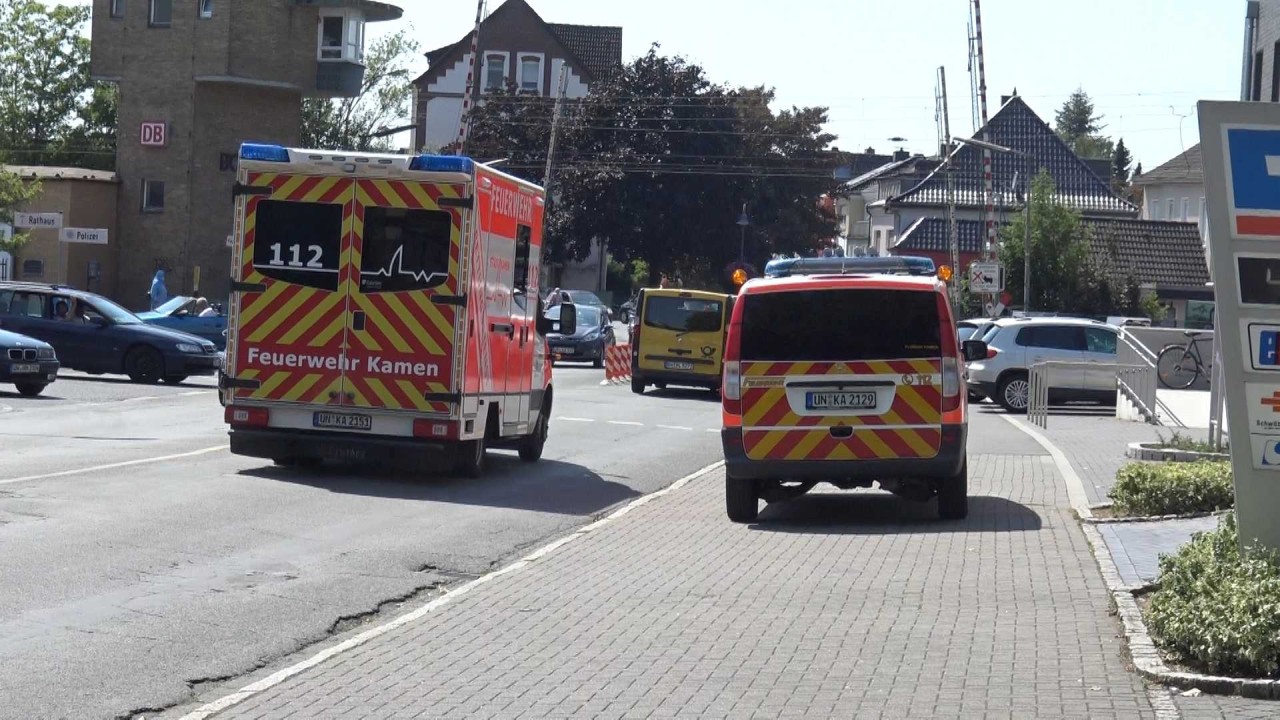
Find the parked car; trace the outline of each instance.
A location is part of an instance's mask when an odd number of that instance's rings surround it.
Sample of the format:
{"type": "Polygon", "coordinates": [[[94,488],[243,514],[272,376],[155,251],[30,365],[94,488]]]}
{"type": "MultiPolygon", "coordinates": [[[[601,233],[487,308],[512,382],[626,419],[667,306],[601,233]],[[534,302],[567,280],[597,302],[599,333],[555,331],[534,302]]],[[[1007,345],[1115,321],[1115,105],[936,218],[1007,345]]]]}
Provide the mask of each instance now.
{"type": "MultiPolygon", "coordinates": [[[[604,363],[605,348],[616,344],[615,330],[600,307],[589,306],[576,306],[576,330],[571,336],[554,333],[547,334],[547,341],[553,361],[589,361],[597,368],[602,368],[604,363]]],[[[561,305],[548,309],[545,316],[553,320],[559,320],[561,305]]]]}
{"type": "Polygon", "coordinates": [[[159,306],[156,310],[136,313],[138,317],[147,323],[185,332],[213,342],[219,351],[225,348],[227,321],[225,313],[217,305],[212,306],[217,314],[202,317],[194,310],[198,298],[186,296],[178,296],[159,306]]]}
{"type": "Polygon", "coordinates": [[[13,383],[20,394],[31,397],[39,395],[51,383],[55,381],[60,366],[54,348],[46,342],[10,331],[0,330],[0,383],[13,383]]]}
{"type": "MultiPolygon", "coordinates": [[[[987,358],[967,363],[967,381],[970,392],[992,399],[1009,412],[1024,413],[1029,403],[1029,369],[1040,362],[1059,361],[1079,363],[1112,364],[1116,362],[1118,337],[1116,328],[1098,321],[1060,317],[1056,318],[1007,318],[986,323],[973,337],[987,344],[987,358]]],[[[1053,369],[1049,374],[1049,398],[1051,402],[1087,401],[1115,403],[1116,371],[1113,367],[1081,365],[1053,369]]]]}
{"type": "Polygon", "coordinates": [[[133,313],[102,296],[57,285],[10,282],[0,282],[0,327],[33,337],[52,345],[62,366],[92,374],[123,374],[140,383],[180,383],[190,376],[214,375],[219,368],[220,356],[213,342],[183,332],[145,323],[133,313]]]}

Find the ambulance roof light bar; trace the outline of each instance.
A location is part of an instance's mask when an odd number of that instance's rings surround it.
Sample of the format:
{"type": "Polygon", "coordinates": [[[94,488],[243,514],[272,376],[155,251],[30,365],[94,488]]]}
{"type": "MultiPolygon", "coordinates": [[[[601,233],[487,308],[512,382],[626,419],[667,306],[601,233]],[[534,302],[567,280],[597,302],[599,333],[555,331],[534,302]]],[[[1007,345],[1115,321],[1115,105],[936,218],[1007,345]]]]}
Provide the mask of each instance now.
{"type": "Polygon", "coordinates": [[[892,256],[894,257],[794,258],[772,260],[766,265],[765,276],[774,278],[801,275],[873,273],[884,274],[904,274],[920,276],[931,276],[937,274],[934,262],[929,257],[907,256],[892,256]]]}
{"type": "Polygon", "coordinates": [[[246,160],[290,163],[290,156],[287,148],[277,145],[250,143],[242,143],[240,150],[240,159],[246,160]]]}
{"type": "MultiPolygon", "coordinates": [[[[470,157],[423,154],[408,158],[408,169],[412,171],[471,174],[474,170],[475,163],[470,157]]],[[[290,150],[282,145],[258,143],[243,143],[240,148],[240,159],[254,161],[291,163],[290,150]]],[[[311,156],[315,159],[320,159],[324,156],[311,156]]],[[[357,157],[356,162],[362,161],[357,157]]],[[[335,158],[341,160],[345,158],[335,158]]]]}

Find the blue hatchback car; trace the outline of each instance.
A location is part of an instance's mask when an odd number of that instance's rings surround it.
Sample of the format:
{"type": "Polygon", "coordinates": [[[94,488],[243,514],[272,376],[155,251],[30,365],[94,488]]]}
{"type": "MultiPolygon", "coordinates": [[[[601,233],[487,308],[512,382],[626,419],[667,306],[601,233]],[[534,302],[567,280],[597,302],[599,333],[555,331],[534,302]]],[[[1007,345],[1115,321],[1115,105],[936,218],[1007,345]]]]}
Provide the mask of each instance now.
{"type": "Polygon", "coordinates": [[[152,311],[137,312],[137,316],[146,323],[160,326],[198,336],[214,343],[219,350],[225,349],[226,338],[224,332],[227,328],[227,316],[220,312],[205,316],[195,313],[196,298],[187,296],[176,296],[152,311]]]}
{"type": "Polygon", "coordinates": [[[104,297],[64,286],[0,281],[0,328],[44,341],[54,348],[62,367],[94,374],[125,374],[138,383],[179,383],[191,376],[214,375],[220,367],[220,356],[213,342],[186,333],[146,324],[133,313],[104,297]]]}

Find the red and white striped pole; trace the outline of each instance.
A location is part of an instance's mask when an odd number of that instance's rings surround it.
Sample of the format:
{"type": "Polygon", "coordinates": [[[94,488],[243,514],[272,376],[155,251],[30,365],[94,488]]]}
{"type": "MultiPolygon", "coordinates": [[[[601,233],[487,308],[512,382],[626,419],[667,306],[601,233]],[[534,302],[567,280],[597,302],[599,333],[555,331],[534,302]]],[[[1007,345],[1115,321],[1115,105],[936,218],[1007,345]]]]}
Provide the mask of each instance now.
{"type": "Polygon", "coordinates": [[[471,36],[471,40],[466,83],[466,89],[463,98],[457,143],[457,155],[466,155],[466,144],[471,123],[470,112],[475,99],[479,95],[478,78],[476,69],[478,50],[478,43],[483,17],[483,11],[486,0],[478,0],[476,21],[474,30],[471,36]]]}

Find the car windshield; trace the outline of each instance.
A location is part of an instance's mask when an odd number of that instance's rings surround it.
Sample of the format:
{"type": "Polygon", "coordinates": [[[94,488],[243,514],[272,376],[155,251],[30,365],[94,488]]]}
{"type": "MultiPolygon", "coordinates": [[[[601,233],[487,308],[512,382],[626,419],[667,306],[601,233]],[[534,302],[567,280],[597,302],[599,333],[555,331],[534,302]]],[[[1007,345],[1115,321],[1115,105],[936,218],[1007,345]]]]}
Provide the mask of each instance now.
{"type": "MultiPolygon", "coordinates": [[[[596,307],[575,305],[576,311],[576,326],[580,329],[586,327],[593,327],[600,324],[600,312],[596,307]]],[[[545,316],[552,320],[556,320],[560,319],[560,311],[562,306],[558,305],[549,309],[545,312],[545,316]]]]}
{"type": "Polygon", "coordinates": [[[603,306],[603,303],[599,297],[590,291],[567,291],[573,303],[577,305],[582,305],[603,306]]]}
{"type": "Polygon", "coordinates": [[[154,311],[163,315],[168,315],[180,309],[190,302],[192,298],[184,296],[177,296],[164,303],[155,309],[154,311]]]}
{"type": "Polygon", "coordinates": [[[85,300],[86,310],[95,311],[115,324],[124,325],[142,324],[142,320],[126,309],[103,297],[95,297],[90,300],[85,300]]]}
{"type": "Polygon", "coordinates": [[[649,327],[682,332],[714,332],[720,330],[722,324],[723,306],[722,302],[672,296],[652,296],[647,299],[644,314],[644,324],[649,327]]]}
{"type": "Polygon", "coordinates": [[[899,359],[935,358],[941,355],[941,331],[936,296],[931,292],[904,290],[804,290],[746,295],[742,315],[741,354],[742,360],[775,362],[856,361],[899,359]]]}

